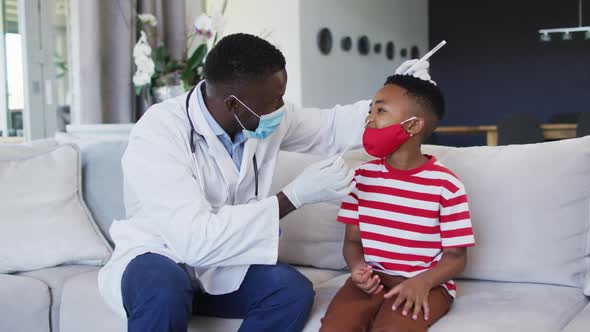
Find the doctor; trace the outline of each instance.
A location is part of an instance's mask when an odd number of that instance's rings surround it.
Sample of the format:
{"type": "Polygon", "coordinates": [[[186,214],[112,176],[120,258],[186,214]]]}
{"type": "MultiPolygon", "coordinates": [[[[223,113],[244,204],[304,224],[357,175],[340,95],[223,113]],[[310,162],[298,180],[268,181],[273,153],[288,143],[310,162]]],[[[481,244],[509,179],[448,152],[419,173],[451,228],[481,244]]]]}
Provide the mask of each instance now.
{"type": "MultiPolygon", "coordinates": [[[[311,282],[294,268],[278,262],[279,219],[303,205],[342,198],[350,192],[353,173],[340,158],[332,157],[310,166],[278,194],[272,195],[270,188],[279,150],[304,152],[332,156],[343,150],[360,131],[368,109],[368,101],[327,109],[301,109],[283,101],[287,80],[284,56],[270,43],[252,35],[237,34],[224,37],[209,53],[204,70],[205,80],[186,94],[151,107],[132,130],[123,160],[125,199],[128,220],[115,221],[110,230],[116,248],[110,261],[99,273],[100,293],[111,308],[127,319],[129,331],[185,331],[192,314],[244,319],[239,331],[302,331],[315,297],[311,282]]],[[[422,67],[414,75],[428,78],[426,67],[422,67]]],[[[405,63],[405,68],[414,63],[405,63]]]]}

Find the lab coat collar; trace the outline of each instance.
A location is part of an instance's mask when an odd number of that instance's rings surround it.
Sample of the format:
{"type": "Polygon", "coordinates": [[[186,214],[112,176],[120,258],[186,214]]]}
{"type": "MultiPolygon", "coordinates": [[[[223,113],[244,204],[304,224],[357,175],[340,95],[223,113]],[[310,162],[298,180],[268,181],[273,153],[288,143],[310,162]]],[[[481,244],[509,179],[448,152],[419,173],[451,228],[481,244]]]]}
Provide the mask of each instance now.
{"type": "Polygon", "coordinates": [[[200,105],[199,100],[198,94],[201,88],[205,81],[203,80],[196,85],[193,92],[190,97],[189,104],[189,113],[191,118],[193,122],[194,128],[197,134],[206,137],[209,142],[211,137],[216,137],[217,135],[209,125],[204,115],[200,105]]]}

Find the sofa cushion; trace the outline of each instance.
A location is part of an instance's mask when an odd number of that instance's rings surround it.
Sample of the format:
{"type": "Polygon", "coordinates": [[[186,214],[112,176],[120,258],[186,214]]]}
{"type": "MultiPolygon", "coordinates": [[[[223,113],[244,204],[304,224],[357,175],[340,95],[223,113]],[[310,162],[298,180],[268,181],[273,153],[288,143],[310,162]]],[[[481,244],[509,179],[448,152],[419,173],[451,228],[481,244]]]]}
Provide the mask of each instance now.
{"type": "MultiPolygon", "coordinates": [[[[429,331],[435,332],[508,331],[521,331],[552,332],[559,331],[588,303],[588,299],[582,294],[578,288],[537,284],[511,283],[461,280],[457,282],[458,288],[458,297],[452,305],[450,312],[432,327],[429,331]]],[[[316,305],[322,307],[323,311],[328,307],[324,300],[329,302],[350,275],[346,274],[319,285],[316,289],[316,305]]],[[[310,317],[309,328],[319,329],[320,311],[313,311],[316,316],[310,317]]]]}
{"type": "Polygon", "coordinates": [[[114,247],[109,231],[112,221],[125,219],[126,215],[123,190],[123,177],[121,160],[128,144],[127,135],[123,134],[131,127],[126,125],[97,125],[95,126],[82,126],[76,130],[70,128],[81,137],[64,133],[56,133],[55,138],[59,143],[69,143],[77,145],[81,151],[82,162],[83,195],[85,201],[99,228],[110,244],[114,247]],[[86,129],[86,134],[83,133],[86,129]]]}
{"type": "Polygon", "coordinates": [[[522,331],[551,332],[560,331],[589,301],[577,288],[536,284],[506,283],[471,281],[458,282],[459,296],[448,315],[444,317],[430,330],[434,332],[444,332],[451,331],[455,332],[470,331],[490,332],[501,331],[522,331]]]}
{"type": "Polygon", "coordinates": [[[59,331],[59,315],[62,291],[65,281],[75,275],[90,271],[98,270],[99,268],[95,266],[83,265],[71,265],[69,266],[61,266],[26,272],[20,273],[18,275],[32,278],[41,281],[46,284],[50,292],[50,305],[51,303],[50,312],[51,312],[50,319],[51,331],[59,331]]]}
{"type": "Polygon", "coordinates": [[[323,269],[301,266],[295,266],[296,269],[307,277],[314,285],[318,285],[330,280],[341,275],[345,274],[347,272],[340,270],[335,270],[323,269]]]}
{"type": "Polygon", "coordinates": [[[127,330],[126,325],[126,321],[110,310],[99,294],[97,278],[99,271],[91,271],[74,276],[66,281],[63,287],[61,302],[61,307],[59,315],[60,332],[73,332],[84,331],[89,332],[96,331],[123,332],[127,330]]]}
{"type": "Polygon", "coordinates": [[[590,304],[588,304],[582,311],[578,313],[570,323],[564,328],[563,332],[587,332],[590,328],[590,304]]]}
{"type": "Polygon", "coordinates": [[[43,139],[17,144],[0,144],[0,156],[6,160],[28,158],[32,157],[40,153],[43,153],[49,149],[57,146],[58,142],[53,139],[43,139]]]}
{"type": "Polygon", "coordinates": [[[0,274],[0,331],[50,332],[50,326],[49,317],[50,315],[50,297],[48,287],[42,282],[29,277],[0,274]]]}
{"type": "Polygon", "coordinates": [[[466,278],[500,281],[531,282],[583,287],[590,259],[589,231],[590,219],[590,137],[538,144],[489,147],[456,148],[435,146],[424,146],[424,152],[435,155],[439,160],[456,173],[465,185],[470,202],[471,213],[477,246],[469,250],[469,262],[462,276],[466,278]]]}
{"type": "MultiPolygon", "coordinates": [[[[342,247],[344,236],[344,225],[335,221],[340,205],[340,201],[334,201],[304,206],[282,219],[281,224],[282,233],[279,248],[279,260],[293,264],[310,266],[329,269],[345,269],[346,264],[342,255],[342,247]]],[[[324,158],[318,156],[289,152],[280,152],[273,181],[271,192],[275,193],[279,192],[309,165],[324,158]]],[[[366,157],[357,153],[347,153],[344,158],[350,167],[357,167],[365,161],[366,157]]]]}
{"type": "Polygon", "coordinates": [[[104,238],[100,233],[82,200],[81,187],[81,176],[79,151],[75,145],[52,145],[44,149],[28,146],[12,146],[6,154],[2,154],[3,149],[0,149],[0,208],[2,214],[0,221],[0,272],[5,273],[34,270],[69,263],[94,264],[104,264],[110,256],[111,249],[104,238]]]}

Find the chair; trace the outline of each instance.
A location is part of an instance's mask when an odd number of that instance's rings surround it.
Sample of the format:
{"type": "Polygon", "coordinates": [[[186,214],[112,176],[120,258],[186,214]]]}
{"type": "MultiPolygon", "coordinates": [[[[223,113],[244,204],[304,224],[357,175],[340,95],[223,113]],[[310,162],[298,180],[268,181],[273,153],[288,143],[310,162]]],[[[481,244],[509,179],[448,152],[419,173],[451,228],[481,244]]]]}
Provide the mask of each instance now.
{"type": "Polygon", "coordinates": [[[577,137],[581,137],[585,136],[590,135],[590,112],[583,112],[580,116],[578,122],[576,134],[577,137]]]}
{"type": "Polygon", "coordinates": [[[498,125],[498,145],[521,144],[539,143],[544,141],[543,133],[539,121],[530,115],[522,114],[510,114],[503,118],[498,125]]]}

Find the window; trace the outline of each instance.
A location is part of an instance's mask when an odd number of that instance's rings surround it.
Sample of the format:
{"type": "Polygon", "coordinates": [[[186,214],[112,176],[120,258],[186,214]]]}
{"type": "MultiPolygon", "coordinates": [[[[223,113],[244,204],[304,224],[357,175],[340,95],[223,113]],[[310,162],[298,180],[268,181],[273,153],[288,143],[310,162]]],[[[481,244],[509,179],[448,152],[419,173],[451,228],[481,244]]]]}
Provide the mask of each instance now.
{"type": "Polygon", "coordinates": [[[63,130],[70,121],[70,61],[69,0],[1,0],[1,5],[0,69],[0,136],[25,137],[32,139],[52,137],[56,130],[63,130]]]}
{"type": "Polygon", "coordinates": [[[2,4],[2,35],[1,39],[2,43],[2,51],[0,56],[2,69],[2,82],[0,82],[1,99],[0,104],[1,108],[0,115],[1,115],[0,126],[1,136],[8,136],[12,137],[24,135],[23,126],[24,93],[23,76],[22,38],[19,32],[18,17],[18,7],[17,0],[5,0],[2,4]]]}

